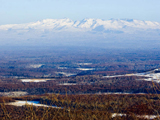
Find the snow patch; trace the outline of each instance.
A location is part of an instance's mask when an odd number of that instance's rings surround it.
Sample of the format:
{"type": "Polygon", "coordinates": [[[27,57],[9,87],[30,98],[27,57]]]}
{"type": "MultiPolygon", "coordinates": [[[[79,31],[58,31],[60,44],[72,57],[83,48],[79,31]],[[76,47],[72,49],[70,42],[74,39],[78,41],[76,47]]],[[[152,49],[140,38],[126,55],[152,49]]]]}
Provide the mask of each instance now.
{"type": "Polygon", "coordinates": [[[95,68],[76,68],[76,69],[84,71],[95,70],[95,68]]]}
{"type": "Polygon", "coordinates": [[[39,68],[45,64],[32,64],[27,66],[29,68],[39,68]]]}
{"type": "Polygon", "coordinates": [[[78,85],[75,83],[60,83],[62,84],[58,84],[61,85],[78,85]]]}
{"type": "Polygon", "coordinates": [[[21,106],[30,105],[38,107],[45,107],[58,108],[63,109],[61,107],[51,106],[42,104],[36,103],[32,101],[16,101],[14,102],[6,103],[6,105],[21,106]]]}
{"type": "Polygon", "coordinates": [[[140,80],[151,81],[155,82],[160,83],[160,73],[155,73],[155,71],[159,71],[160,69],[154,69],[154,70],[142,73],[130,74],[119,75],[109,76],[103,76],[103,78],[111,78],[118,77],[131,76],[140,76],[145,77],[147,78],[143,79],[140,80]]]}
{"type": "Polygon", "coordinates": [[[45,82],[49,80],[55,80],[53,79],[21,79],[22,82],[45,82]]]}
{"type": "Polygon", "coordinates": [[[56,72],[56,74],[61,74],[68,77],[68,76],[72,76],[76,74],[71,73],[60,72],[56,72]]]}
{"type": "MultiPolygon", "coordinates": [[[[160,116],[158,115],[134,115],[137,116],[139,118],[152,119],[159,118],[160,116]]],[[[122,116],[120,117],[125,116],[128,114],[117,113],[113,113],[112,116],[112,118],[119,116],[122,116]]]]}
{"type": "Polygon", "coordinates": [[[91,65],[93,63],[75,63],[78,65],[91,65]]]}

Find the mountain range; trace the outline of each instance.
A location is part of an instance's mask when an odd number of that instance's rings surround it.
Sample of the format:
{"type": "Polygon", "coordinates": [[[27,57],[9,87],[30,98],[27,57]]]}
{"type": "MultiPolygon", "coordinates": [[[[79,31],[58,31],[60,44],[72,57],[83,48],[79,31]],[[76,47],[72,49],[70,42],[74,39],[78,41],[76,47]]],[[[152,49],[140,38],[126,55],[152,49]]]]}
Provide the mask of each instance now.
{"type": "Polygon", "coordinates": [[[30,29],[41,30],[45,30],[64,31],[72,31],[72,32],[76,30],[77,31],[101,31],[99,32],[103,31],[107,32],[109,30],[118,30],[129,33],[127,32],[130,32],[125,30],[128,29],[133,29],[133,28],[137,30],[138,29],[146,30],[149,29],[160,29],[160,23],[156,22],[148,21],[137,20],[129,19],[112,19],[108,20],[96,19],[84,19],[80,21],[74,21],[67,18],[63,19],[47,19],[40,21],[28,23],[20,24],[12,24],[2,25],[0,26],[0,30],[12,30],[10,29],[17,30],[24,30],[29,31],[30,29]]]}
{"type": "Polygon", "coordinates": [[[89,42],[89,43],[94,41],[99,42],[101,41],[102,43],[107,42],[118,41],[116,42],[127,41],[148,40],[146,41],[160,40],[160,23],[158,22],[148,21],[129,19],[112,19],[108,20],[96,19],[84,19],[80,21],[74,21],[70,19],[66,18],[63,19],[45,19],[40,21],[21,24],[14,24],[0,25],[0,42],[5,44],[9,44],[13,42],[17,43],[17,44],[21,43],[22,44],[26,42],[26,40],[28,44],[34,44],[38,42],[51,43],[53,42],[53,44],[59,43],[65,43],[69,42],[69,44],[77,42],[81,43],[82,41],[89,42]],[[7,43],[4,41],[8,41],[7,43]]]}

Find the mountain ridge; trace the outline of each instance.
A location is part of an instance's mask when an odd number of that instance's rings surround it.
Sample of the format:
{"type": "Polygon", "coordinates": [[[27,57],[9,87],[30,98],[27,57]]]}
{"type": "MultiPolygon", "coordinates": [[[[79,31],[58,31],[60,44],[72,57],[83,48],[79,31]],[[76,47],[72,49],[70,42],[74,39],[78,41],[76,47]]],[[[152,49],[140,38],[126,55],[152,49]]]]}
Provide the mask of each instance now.
{"type": "MultiPolygon", "coordinates": [[[[90,18],[81,20],[82,21],[76,20],[78,21],[74,21],[68,18],[63,18],[65,19],[45,19],[40,21],[27,23],[21,24],[14,24],[0,25],[0,30],[8,31],[9,30],[27,30],[32,29],[39,30],[43,30],[48,29],[46,30],[63,31],[84,31],[90,31],[94,30],[98,27],[102,27],[100,31],[104,30],[122,30],[125,32],[130,28],[138,30],[141,29],[139,30],[156,29],[160,29],[160,23],[158,22],[147,21],[131,19],[109,19],[111,20],[94,19],[90,18]]],[[[98,28],[97,31],[99,31],[98,28]]]]}
{"type": "Polygon", "coordinates": [[[96,19],[89,18],[81,20],[74,21],[68,18],[63,19],[46,19],[39,21],[21,24],[9,24],[0,26],[0,38],[1,46],[15,45],[16,46],[28,45],[28,46],[32,45],[35,46],[52,45],[57,46],[55,45],[63,46],[61,45],[68,46],[94,46],[116,48],[120,47],[121,48],[151,48],[149,47],[155,48],[159,48],[160,42],[159,43],[160,37],[160,23],[158,22],[146,21],[130,19],[112,19],[108,20],[96,19]]]}

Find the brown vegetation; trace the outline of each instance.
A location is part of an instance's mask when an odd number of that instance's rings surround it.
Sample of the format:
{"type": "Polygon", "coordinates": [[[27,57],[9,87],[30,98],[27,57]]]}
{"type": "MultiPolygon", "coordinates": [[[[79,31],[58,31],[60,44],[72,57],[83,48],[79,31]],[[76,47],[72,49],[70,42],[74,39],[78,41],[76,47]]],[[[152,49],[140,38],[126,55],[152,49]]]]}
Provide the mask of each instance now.
{"type": "Polygon", "coordinates": [[[33,119],[34,120],[49,120],[54,119],[75,120],[79,119],[80,120],[100,120],[98,119],[105,120],[117,120],[119,119],[124,120],[136,119],[140,119],[144,120],[143,115],[159,115],[160,111],[160,107],[159,106],[160,102],[158,96],[159,95],[149,95],[145,94],[141,95],[112,95],[114,94],[106,95],[68,95],[50,94],[46,94],[44,95],[17,97],[11,98],[1,97],[0,119],[9,120],[9,119],[16,120],[21,120],[25,119],[29,120],[33,119]],[[36,107],[27,105],[25,106],[19,107],[6,105],[3,103],[13,101],[15,100],[38,100],[42,102],[40,103],[51,105],[55,105],[61,107],[63,107],[63,109],[54,108],[36,107]],[[121,113],[125,115],[115,117],[111,117],[113,113],[121,113]]]}

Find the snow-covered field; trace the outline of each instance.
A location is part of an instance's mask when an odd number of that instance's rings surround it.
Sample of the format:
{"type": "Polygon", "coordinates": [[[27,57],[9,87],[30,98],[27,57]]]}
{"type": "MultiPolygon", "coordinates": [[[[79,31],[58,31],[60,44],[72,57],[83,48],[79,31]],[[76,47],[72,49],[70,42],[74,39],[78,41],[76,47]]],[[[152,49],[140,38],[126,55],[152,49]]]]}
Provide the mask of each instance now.
{"type": "Polygon", "coordinates": [[[22,82],[45,82],[49,80],[55,80],[53,79],[21,79],[22,82]]]}
{"type": "Polygon", "coordinates": [[[112,78],[117,77],[130,76],[134,76],[134,74],[129,74],[131,75],[124,74],[126,75],[120,75],[108,76],[102,76],[105,78],[112,78]]]}
{"type": "Polygon", "coordinates": [[[61,72],[56,72],[56,74],[61,74],[68,77],[68,76],[72,76],[76,74],[71,73],[61,72]]]}
{"type": "Polygon", "coordinates": [[[45,64],[31,64],[26,67],[33,68],[39,68],[43,65],[45,64]]]}
{"type": "Polygon", "coordinates": [[[61,85],[78,85],[75,83],[60,83],[62,84],[58,84],[61,85]]]}
{"type": "Polygon", "coordinates": [[[69,69],[66,67],[58,67],[58,69],[69,69]]]}
{"type": "Polygon", "coordinates": [[[95,70],[95,68],[76,68],[79,70],[86,71],[91,70],[95,70]]]}
{"type": "Polygon", "coordinates": [[[3,96],[11,96],[9,97],[13,96],[11,97],[23,96],[29,94],[26,92],[20,91],[17,91],[13,92],[0,92],[0,95],[3,96]]]}
{"type": "Polygon", "coordinates": [[[91,65],[93,63],[75,63],[78,65],[91,65]]]}
{"type": "Polygon", "coordinates": [[[63,109],[61,107],[53,106],[51,106],[38,103],[40,102],[34,101],[16,101],[14,102],[6,103],[6,105],[21,106],[30,105],[36,106],[39,107],[37,106],[42,107],[47,107],[58,108],[63,109]]]}
{"type": "MultiPolygon", "coordinates": [[[[140,76],[149,77],[143,80],[147,81],[151,81],[159,83],[160,81],[160,73],[151,73],[149,74],[142,75],[140,76]]],[[[139,75],[139,74],[138,73],[138,75],[139,75]]]]}
{"type": "Polygon", "coordinates": [[[145,93],[133,93],[129,92],[131,93],[123,92],[103,92],[105,93],[98,92],[100,93],[95,93],[98,94],[102,95],[111,94],[147,94],[145,93]]]}
{"type": "MultiPolygon", "coordinates": [[[[134,115],[137,116],[139,118],[152,119],[159,118],[160,116],[158,115],[134,115]]],[[[113,113],[112,115],[112,119],[113,118],[117,116],[126,116],[126,114],[118,113],[113,113]]]]}
{"type": "Polygon", "coordinates": [[[109,76],[103,76],[103,78],[112,78],[117,77],[130,76],[141,76],[146,78],[140,80],[151,81],[159,83],[160,81],[160,73],[157,73],[153,72],[159,70],[160,69],[156,69],[154,70],[142,73],[130,74],[119,75],[109,76]]]}

